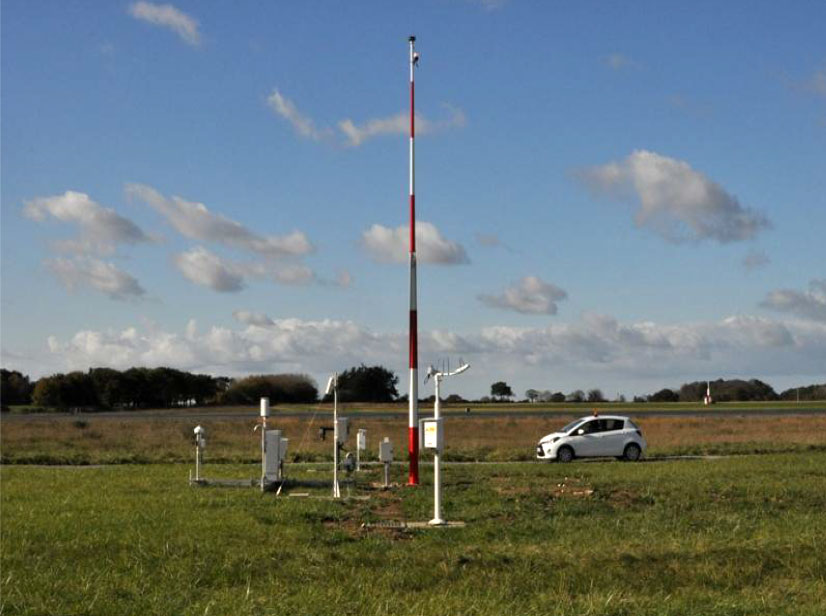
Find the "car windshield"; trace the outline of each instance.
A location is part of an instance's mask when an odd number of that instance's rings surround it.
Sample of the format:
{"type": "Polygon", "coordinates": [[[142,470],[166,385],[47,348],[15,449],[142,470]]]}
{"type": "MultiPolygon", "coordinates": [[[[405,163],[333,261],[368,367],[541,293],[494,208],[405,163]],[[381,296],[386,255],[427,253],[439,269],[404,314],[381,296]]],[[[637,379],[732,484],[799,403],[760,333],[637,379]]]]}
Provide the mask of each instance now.
{"type": "Polygon", "coordinates": [[[568,424],[559,431],[562,432],[567,433],[572,430],[577,426],[580,425],[583,421],[582,419],[577,419],[568,424]]]}

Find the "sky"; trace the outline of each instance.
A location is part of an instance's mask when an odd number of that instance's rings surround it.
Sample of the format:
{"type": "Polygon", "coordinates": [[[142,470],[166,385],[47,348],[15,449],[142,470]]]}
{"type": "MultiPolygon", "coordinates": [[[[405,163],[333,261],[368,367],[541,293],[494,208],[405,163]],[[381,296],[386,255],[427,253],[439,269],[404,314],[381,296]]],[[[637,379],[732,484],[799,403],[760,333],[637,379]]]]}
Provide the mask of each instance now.
{"type": "Polygon", "coordinates": [[[520,398],[528,388],[567,392],[599,388],[609,398],[643,394],[697,380],[758,377],[780,390],[826,379],[826,3],[812,2],[532,2],[520,0],[438,0],[414,2],[38,2],[7,0],[2,7],[0,141],[0,334],[3,367],[38,376],[93,367],[165,366],[217,375],[305,372],[322,385],[330,373],[361,364],[386,366],[400,376],[399,394],[407,394],[409,35],[416,35],[416,171],[419,369],[468,361],[471,370],[444,383],[442,392],[477,398],[503,379],[520,398]]]}

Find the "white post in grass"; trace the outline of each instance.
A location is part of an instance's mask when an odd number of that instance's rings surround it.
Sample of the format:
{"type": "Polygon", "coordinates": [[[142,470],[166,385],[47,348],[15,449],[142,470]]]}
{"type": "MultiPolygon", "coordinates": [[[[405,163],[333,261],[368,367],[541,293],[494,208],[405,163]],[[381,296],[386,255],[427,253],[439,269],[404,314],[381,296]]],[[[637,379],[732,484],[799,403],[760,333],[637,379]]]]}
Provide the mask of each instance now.
{"type": "Polygon", "coordinates": [[[429,525],[436,526],[445,525],[446,521],[441,517],[441,491],[440,456],[444,446],[440,399],[440,383],[443,378],[459,374],[468,369],[469,364],[463,364],[453,372],[438,372],[431,366],[429,367],[426,378],[433,377],[435,384],[435,391],[434,414],[433,420],[424,420],[424,448],[434,451],[434,518],[429,521],[429,525]]]}

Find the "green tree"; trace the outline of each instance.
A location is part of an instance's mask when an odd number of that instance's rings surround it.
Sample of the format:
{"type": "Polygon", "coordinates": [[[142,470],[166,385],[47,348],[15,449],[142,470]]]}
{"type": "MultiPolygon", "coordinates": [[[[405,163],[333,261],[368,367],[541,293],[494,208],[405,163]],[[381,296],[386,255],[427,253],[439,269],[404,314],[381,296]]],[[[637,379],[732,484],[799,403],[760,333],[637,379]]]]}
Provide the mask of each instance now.
{"type": "Polygon", "coordinates": [[[592,389],[588,391],[587,397],[587,401],[591,403],[597,403],[604,402],[605,400],[604,396],[600,389],[592,389]]]}
{"type": "Polygon", "coordinates": [[[508,399],[514,395],[510,386],[506,382],[502,381],[498,381],[491,385],[491,395],[493,398],[504,399],[508,399]]]}
{"type": "Polygon", "coordinates": [[[72,372],[67,374],[57,374],[42,378],[36,383],[33,394],[33,403],[39,406],[59,408],[63,409],[72,408],[97,408],[99,404],[93,381],[89,375],[82,372],[72,372]]]}
{"type": "Polygon", "coordinates": [[[528,389],[525,393],[526,398],[532,403],[536,402],[536,401],[540,396],[540,392],[535,389],[528,389]]]}
{"type": "Polygon", "coordinates": [[[0,399],[4,410],[10,405],[30,404],[31,400],[33,386],[30,382],[28,377],[17,371],[11,371],[4,369],[0,369],[0,399]]]}
{"type": "Polygon", "coordinates": [[[665,388],[647,397],[649,402],[679,402],[679,394],[671,389],[665,388]]]}
{"type": "Polygon", "coordinates": [[[581,390],[576,390],[572,392],[567,396],[567,401],[576,403],[580,403],[585,401],[585,393],[581,390]]]}
{"type": "Polygon", "coordinates": [[[389,402],[395,400],[398,396],[397,386],[398,378],[393,372],[381,366],[367,366],[363,364],[357,367],[353,367],[338,375],[338,393],[340,401],[369,402],[389,402]]]}

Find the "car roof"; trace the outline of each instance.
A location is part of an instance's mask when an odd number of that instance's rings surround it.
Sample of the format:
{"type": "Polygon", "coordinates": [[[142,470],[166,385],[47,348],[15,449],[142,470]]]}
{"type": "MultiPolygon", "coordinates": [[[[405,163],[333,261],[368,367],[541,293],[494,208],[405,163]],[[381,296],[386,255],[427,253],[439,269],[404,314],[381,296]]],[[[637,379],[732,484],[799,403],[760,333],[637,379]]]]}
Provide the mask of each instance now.
{"type": "Polygon", "coordinates": [[[579,418],[579,420],[602,419],[612,419],[625,420],[629,420],[630,418],[626,416],[612,415],[603,415],[601,414],[597,416],[589,415],[591,416],[586,416],[579,418]]]}

